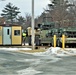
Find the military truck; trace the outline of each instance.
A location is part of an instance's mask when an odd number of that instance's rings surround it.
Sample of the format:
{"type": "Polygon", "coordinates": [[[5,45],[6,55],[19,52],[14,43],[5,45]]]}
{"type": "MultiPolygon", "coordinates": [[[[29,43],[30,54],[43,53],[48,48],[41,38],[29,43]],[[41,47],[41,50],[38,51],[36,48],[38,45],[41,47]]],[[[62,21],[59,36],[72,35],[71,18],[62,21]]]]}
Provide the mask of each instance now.
{"type": "Polygon", "coordinates": [[[40,38],[40,45],[49,45],[53,46],[53,36],[56,35],[57,36],[56,40],[57,46],[61,47],[62,45],[62,36],[64,33],[65,37],[65,46],[70,46],[68,47],[75,46],[76,42],[76,28],[74,27],[58,28],[55,28],[54,23],[48,23],[43,25],[42,25],[41,29],[40,38]]]}
{"type": "MultiPolygon", "coordinates": [[[[55,28],[55,23],[53,22],[48,22],[44,23],[42,23],[42,24],[38,26],[40,27],[35,28],[35,43],[37,46],[42,45],[43,46],[44,45],[48,45],[53,46],[53,38],[55,34],[56,36],[56,42],[57,44],[56,45],[60,47],[62,46],[62,36],[64,33],[65,37],[65,46],[70,46],[68,47],[72,46],[75,46],[76,42],[76,28],[74,27],[58,28],[55,28]]],[[[28,30],[28,37],[29,45],[31,45],[31,27],[29,27],[28,30]]]]}
{"type": "Polygon", "coordinates": [[[62,38],[61,37],[64,33],[65,37],[65,46],[74,47],[76,43],[76,28],[74,27],[70,27],[66,28],[63,28],[59,29],[59,38],[56,40],[58,40],[57,44],[59,45],[57,46],[61,46],[62,42],[62,38]]]}
{"type": "Polygon", "coordinates": [[[54,27],[55,23],[53,22],[46,22],[42,23],[42,25],[40,27],[40,39],[39,37],[40,41],[40,45],[51,45],[52,43],[52,41],[50,41],[54,38],[52,38],[53,36],[53,32],[51,31],[56,29],[54,27]]]}
{"type": "MultiPolygon", "coordinates": [[[[47,36],[48,31],[53,28],[54,28],[54,22],[45,22],[47,23],[43,23],[40,25],[39,23],[39,26],[34,28],[35,36],[35,44],[36,46],[50,44],[50,46],[52,42],[49,40],[53,39],[47,36]],[[48,39],[46,38],[48,37],[48,39]]],[[[32,32],[32,28],[30,27],[27,28],[28,36],[28,42],[30,46],[31,44],[31,40],[32,32]]]]}

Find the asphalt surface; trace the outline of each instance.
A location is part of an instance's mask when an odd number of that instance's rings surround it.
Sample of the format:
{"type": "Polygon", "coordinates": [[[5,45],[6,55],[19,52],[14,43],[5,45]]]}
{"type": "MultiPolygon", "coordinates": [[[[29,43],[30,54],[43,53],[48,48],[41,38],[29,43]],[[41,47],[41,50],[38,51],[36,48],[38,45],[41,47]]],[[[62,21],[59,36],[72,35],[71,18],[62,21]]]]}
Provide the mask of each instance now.
{"type": "Polygon", "coordinates": [[[5,51],[0,50],[0,75],[76,75],[76,57],[74,56],[64,57],[60,57],[46,56],[47,55],[43,56],[36,56],[29,54],[17,52],[5,51]]]}

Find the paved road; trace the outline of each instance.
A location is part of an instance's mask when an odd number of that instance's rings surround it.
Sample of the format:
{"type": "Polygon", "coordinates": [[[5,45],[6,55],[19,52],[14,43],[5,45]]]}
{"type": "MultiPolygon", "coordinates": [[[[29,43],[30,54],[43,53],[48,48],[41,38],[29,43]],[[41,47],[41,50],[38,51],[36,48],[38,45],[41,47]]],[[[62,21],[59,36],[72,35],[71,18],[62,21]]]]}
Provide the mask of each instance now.
{"type": "Polygon", "coordinates": [[[76,59],[75,55],[74,57],[69,56],[71,57],[59,57],[59,58],[51,56],[36,56],[29,54],[19,53],[15,52],[1,51],[0,49],[0,74],[3,75],[76,75],[76,59]]]}

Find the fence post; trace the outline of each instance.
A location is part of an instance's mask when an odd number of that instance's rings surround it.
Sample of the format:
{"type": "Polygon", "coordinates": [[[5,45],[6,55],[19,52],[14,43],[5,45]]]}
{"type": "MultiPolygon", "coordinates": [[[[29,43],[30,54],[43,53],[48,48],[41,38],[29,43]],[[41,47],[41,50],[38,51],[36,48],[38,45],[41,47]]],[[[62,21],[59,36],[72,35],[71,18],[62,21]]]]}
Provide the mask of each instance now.
{"type": "Polygon", "coordinates": [[[64,50],[65,46],[65,35],[63,33],[62,38],[62,47],[64,50]]]}
{"type": "Polygon", "coordinates": [[[56,47],[56,35],[54,35],[53,39],[54,39],[53,43],[54,41],[54,47],[56,47]]]}

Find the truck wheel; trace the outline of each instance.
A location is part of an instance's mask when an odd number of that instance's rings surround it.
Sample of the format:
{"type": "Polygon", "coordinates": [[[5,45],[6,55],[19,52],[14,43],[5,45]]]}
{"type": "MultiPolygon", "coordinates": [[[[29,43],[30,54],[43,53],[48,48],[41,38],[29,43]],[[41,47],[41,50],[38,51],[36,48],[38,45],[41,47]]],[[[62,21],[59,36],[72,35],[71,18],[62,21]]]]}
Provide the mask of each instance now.
{"type": "Polygon", "coordinates": [[[62,44],[61,44],[60,40],[57,40],[57,46],[60,47],[61,47],[62,44]]]}
{"type": "Polygon", "coordinates": [[[52,46],[53,47],[54,47],[54,43],[53,40],[51,44],[52,46]]]}

